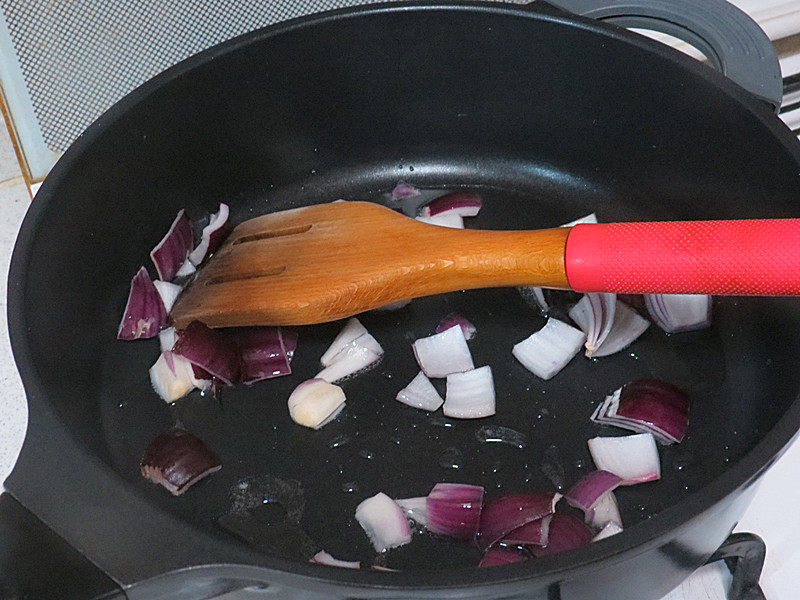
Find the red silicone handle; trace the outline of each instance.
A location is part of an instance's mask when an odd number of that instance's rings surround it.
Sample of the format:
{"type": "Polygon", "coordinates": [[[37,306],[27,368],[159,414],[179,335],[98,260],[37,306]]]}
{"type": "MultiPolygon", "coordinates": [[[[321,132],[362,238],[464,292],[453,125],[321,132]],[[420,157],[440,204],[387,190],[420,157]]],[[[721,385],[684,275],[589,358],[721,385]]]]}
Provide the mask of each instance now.
{"type": "Polygon", "coordinates": [[[730,295],[800,295],[800,219],[749,220],[583,224],[573,227],[568,236],[565,252],[566,272],[571,288],[582,292],[723,294],[730,295]]]}

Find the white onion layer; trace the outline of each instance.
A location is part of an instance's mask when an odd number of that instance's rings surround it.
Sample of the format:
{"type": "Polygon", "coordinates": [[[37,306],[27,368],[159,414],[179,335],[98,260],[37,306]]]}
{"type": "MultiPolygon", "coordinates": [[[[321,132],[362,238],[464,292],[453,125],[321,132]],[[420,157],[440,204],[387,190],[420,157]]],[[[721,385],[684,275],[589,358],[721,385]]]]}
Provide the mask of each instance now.
{"type": "Polygon", "coordinates": [[[586,348],[586,356],[591,357],[601,346],[611,331],[614,321],[617,303],[615,294],[609,293],[587,293],[581,299],[569,312],[569,316],[581,329],[587,337],[585,344],[586,348]]]}
{"type": "Polygon", "coordinates": [[[454,418],[469,419],[488,417],[495,414],[495,393],[491,367],[485,366],[461,373],[453,373],[447,376],[447,386],[446,397],[443,407],[443,415],[454,418]]]}
{"type": "Polygon", "coordinates": [[[195,265],[187,258],[181,266],[176,273],[176,277],[186,277],[195,273],[196,269],[195,265]]]}
{"type": "Polygon", "coordinates": [[[309,562],[331,566],[334,566],[344,568],[359,569],[361,566],[360,562],[356,561],[353,562],[340,560],[335,558],[331,555],[323,550],[312,557],[309,562]]]}
{"type": "Polygon", "coordinates": [[[464,229],[463,217],[456,212],[452,211],[448,211],[432,216],[422,216],[416,217],[416,220],[425,223],[444,227],[453,228],[464,229]]]}
{"type": "Polygon", "coordinates": [[[623,479],[622,485],[630,485],[660,479],[660,462],[655,439],[651,433],[644,433],[622,437],[598,437],[588,440],[588,446],[595,465],[599,469],[611,472],[623,479]]]}
{"type": "Polygon", "coordinates": [[[610,355],[620,351],[626,348],[643,334],[645,330],[649,327],[649,321],[637,313],[637,311],[621,301],[617,301],[615,314],[613,324],[610,332],[604,341],[594,353],[593,357],[602,357],[610,355]]]}
{"type": "Polygon", "coordinates": [[[545,326],[541,329],[513,347],[512,354],[530,371],[539,377],[546,380],[551,378],[557,373],[575,356],[586,341],[586,337],[583,332],[553,318],[549,318],[545,326]]]}
{"type": "Polygon", "coordinates": [[[705,328],[711,324],[711,296],[705,295],[673,294],[646,294],[644,298],[646,307],[652,318],[665,332],[672,333],[690,331],[705,328]]]}
{"type": "Polygon", "coordinates": [[[428,522],[427,511],[427,496],[425,497],[416,497],[401,499],[397,499],[396,502],[401,508],[407,517],[411,519],[420,525],[426,527],[428,522]]]}
{"type": "Polygon", "coordinates": [[[570,222],[564,224],[559,227],[572,227],[579,224],[597,224],[598,220],[595,213],[592,213],[585,216],[570,222]]]}
{"type": "Polygon", "coordinates": [[[593,527],[600,528],[604,527],[609,523],[613,523],[621,527],[622,523],[617,501],[613,491],[607,491],[594,503],[592,516],[590,523],[593,527]]]}
{"type": "Polygon", "coordinates": [[[440,396],[434,386],[421,370],[408,385],[397,393],[396,399],[406,405],[428,411],[435,411],[442,406],[444,401],[440,396]]]}
{"type": "Polygon", "coordinates": [[[320,359],[320,363],[324,367],[328,366],[333,362],[333,358],[347,346],[363,335],[369,335],[366,329],[357,318],[350,318],[320,359]]]}
{"type": "Polygon", "coordinates": [[[331,383],[341,380],[351,375],[358,373],[379,360],[382,356],[374,352],[366,346],[354,345],[347,347],[334,357],[334,361],[318,373],[315,378],[324,380],[331,383]]]}
{"type": "Polygon", "coordinates": [[[161,353],[162,352],[172,351],[178,337],[177,331],[175,327],[168,327],[159,332],[159,340],[161,353]]]}
{"type": "Polygon", "coordinates": [[[622,527],[613,522],[608,522],[601,530],[591,541],[598,541],[605,538],[615,535],[623,531],[622,527]]]}
{"type": "Polygon", "coordinates": [[[416,340],[413,345],[414,354],[420,367],[427,377],[445,377],[452,373],[468,371],[475,367],[462,329],[458,324],[449,329],[434,335],[416,340]]]}
{"type": "Polygon", "coordinates": [[[291,419],[300,425],[317,429],[331,421],[345,405],[345,393],[340,387],[319,379],[313,379],[304,382],[297,386],[288,398],[288,407],[291,419]]]}
{"type": "Polygon", "coordinates": [[[158,359],[149,370],[151,384],[155,392],[166,402],[171,403],[181,398],[194,389],[194,379],[192,366],[190,362],[181,356],[174,354],[170,351],[161,353],[158,359]]]}
{"type": "Polygon", "coordinates": [[[169,313],[175,301],[183,288],[179,285],[173,283],[160,280],[154,280],[153,283],[161,298],[167,313],[169,313]]]}
{"type": "Polygon", "coordinates": [[[404,545],[411,541],[411,531],[404,512],[397,503],[388,496],[382,492],[361,502],[356,509],[355,517],[368,536],[376,551],[383,552],[388,549],[404,545]]]}

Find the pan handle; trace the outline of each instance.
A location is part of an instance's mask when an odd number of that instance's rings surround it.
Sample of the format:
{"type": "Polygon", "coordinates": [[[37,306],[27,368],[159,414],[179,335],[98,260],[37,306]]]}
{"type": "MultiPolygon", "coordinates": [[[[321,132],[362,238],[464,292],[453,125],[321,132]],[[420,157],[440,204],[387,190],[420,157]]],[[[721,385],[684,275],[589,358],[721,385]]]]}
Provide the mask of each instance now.
{"type": "Polygon", "coordinates": [[[706,56],[711,64],[729,78],[758,98],[770,104],[777,113],[783,97],[781,73],[777,55],[768,37],[756,22],[739,8],[723,0],[546,0],[550,4],[580,15],[612,23],[619,26],[651,29],[677,37],[694,46],[706,56]]]}

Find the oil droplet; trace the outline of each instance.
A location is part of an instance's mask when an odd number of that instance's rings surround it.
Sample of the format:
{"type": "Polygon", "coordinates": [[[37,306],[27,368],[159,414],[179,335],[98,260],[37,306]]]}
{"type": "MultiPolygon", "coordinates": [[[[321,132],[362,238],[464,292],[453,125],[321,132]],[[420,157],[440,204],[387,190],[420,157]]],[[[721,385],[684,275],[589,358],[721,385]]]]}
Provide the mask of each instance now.
{"type": "Polygon", "coordinates": [[[486,443],[498,443],[513,446],[521,449],[525,448],[528,442],[527,436],[513,429],[502,426],[496,426],[484,425],[475,430],[475,437],[479,442],[486,443]]]}
{"type": "Polygon", "coordinates": [[[565,471],[561,454],[556,446],[550,445],[544,453],[544,459],[540,467],[542,472],[558,490],[564,489],[565,483],[565,471]]]}
{"type": "Polygon", "coordinates": [[[366,449],[363,449],[359,451],[359,456],[365,459],[369,460],[374,459],[375,455],[372,451],[366,449]]]}
{"type": "Polygon", "coordinates": [[[435,417],[430,419],[430,424],[435,426],[447,428],[452,428],[453,424],[440,417],[435,417]]]}
{"type": "Polygon", "coordinates": [[[413,172],[414,171],[414,167],[413,166],[409,166],[409,171],[413,172]]]}
{"type": "Polygon", "coordinates": [[[341,488],[343,492],[348,493],[354,493],[358,491],[358,484],[354,481],[349,481],[342,484],[341,488]]]}
{"type": "Polygon", "coordinates": [[[463,453],[458,448],[450,447],[443,451],[439,458],[438,464],[443,468],[458,469],[462,467],[463,453]]]}
{"type": "Polygon", "coordinates": [[[344,446],[350,442],[350,437],[345,434],[341,434],[334,437],[329,441],[328,446],[332,449],[344,446]]]}
{"type": "Polygon", "coordinates": [[[580,459],[579,459],[574,462],[575,467],[580,469],[585,467],[586,464],[584,460],[580,459]]]}

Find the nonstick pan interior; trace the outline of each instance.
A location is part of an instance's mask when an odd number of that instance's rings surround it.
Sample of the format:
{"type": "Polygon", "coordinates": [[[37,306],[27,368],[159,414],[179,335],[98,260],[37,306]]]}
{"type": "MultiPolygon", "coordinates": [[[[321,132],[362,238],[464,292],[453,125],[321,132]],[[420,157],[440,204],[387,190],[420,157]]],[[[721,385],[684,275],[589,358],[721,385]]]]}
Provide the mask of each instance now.
{"type": "MultiPolygon", "coordinates": [[[[316,432],[292,424],[285,401],[294,385],[318,372],[317,360],[342,323],[302,328],[292,376],[224,391],[219,399],[194,395],[169,408],[151,391],[146,371],[158,355],[156,340],[124,343],[114,339],[130,279],[180,207],[197,217],[227,201],[236,222],[271,211],[340,198],[373,199],[403,178],[421,187],[475,189],[485,197],[484,210],[468,227],[505,229],[555,226],[595,210],[601,220],[736,218],[797,216],[797,162],[760,108],[649,49],[581,28],[489,10],[459,13],[457,28],[447,11],[363,16],[351,26],[335,19],[218,51],[136,93],[125,106],[112,109],[86,145],[66,156],[36,201],[47,202],[27,240],[21,310],[32,367],[49,404],[89,456],[112,468],[146,502],[213,534],[232,540],[232,528],[256,550],[305,559],[311,545],[346,559],[373,559],[366,537],[352,518],[357,503],[380,490],[396,497],[424,495],[439,480],[484,484],[490,496],[523,489],[549,490],[569,484],[593,468],[585,445],[589,437],[624,433],[590,424],[589,415],[606,394],[635,377],[660,377],[686,389],[694,400],[689,433],[683,444],[661,449],[663,480],[620,490],[618,498],[627,529],[646,527],[647,518],[676,505],[730,467],[768,433],[797,396],[800,349],[800,307],[794,299],[716,299],[710,330],[669,336],[652,326],[628,351],[594,361],[578,357],[550,382],[539,381],[513,359],[510,348],[545,323],[513,289],[469,291],[416,300],[397,312],[364,314],[362,321],[387,351],[382,364],[344,384],[348,406],[337,421],[316,432]],[[492,365],[497,393],[497,416],[483,421],[450,421],[402,406],[393,397],[418,371],[409,345],[451,311],[465,315],[479,328],[471,347],[476,365],[492,365]],[[199,436],[220,456],[224,468],[177,499],[139,476],[139,459],[151,438],[177,422],[199,436]],[[477,442],[476,430],[484,426],[513,428],[528,439],[526,448],[477,442]],[[297,530],[282,526],[283,515],[300,518],[297,530]]],[[[470,548],[419,535],[411,546],[389,553],[386,566],[417,569],[473,563],[478,558],[470,548]]]]}
{"type": "MultiPolygon", "coordinates": [[[[358,502],[382,490],[395,498],[424,495],[440,480],[484,485],[489,496],[524,490],[561,490],[594,468],[585,441],[597,435],[620,435],[626,432],[590,423],[589,414],[606,395],[629,380],[644,377],[662,378],[687,390],[693,401],[689,434],[682,444],[661,448],[663,476],[659,482],[622,489],[617,494],[625,524],[629,527],[676,503],[711,480],[756,443],[790,401],[797,385],[796,369],[791,366],[798,349],[798,319],[796,301],[717,298],[712,329],[669,336],[653,325],[631,348],[610,357],[591,360],[579,356],[551,381],[542,381],[525,370],[510,354],[511,346],[544,325],[544,320],[514,288],[457,292],[418,300],[395,312],[371,311],[360,318],[387,351],[380,365],[343,383],[348,406],[337,420],[317,432],[297,426],[288,417],[285,401],[294,386],[318,372],[318,359],[343,323],[299,328],[300,340],[291,376],[222,391],[218,398],[194,393],[169,409],[148,388],[147,369],[157,355],[157,341],[127,344],[107,339],[102,379],[116,391],[100,399],[102,431],[112,465],[147,497],[205,528],[233,531],[257,548],[303,559],[309,550],[324,548],[336,556],[369,562],[375,558],[365,535],[352,516],[358,502]],[[470,343],[476,366],[492,365],[497,393],[497,416],[481,420],[455,420],[409,408],[393,400],[396,392],[419,371],[409,344],[416,338],[432,334],[439,318],[454,311],[476,324],[479,333],[470,343]],[[158,432],[177,423],[201,437],[222,459],[224,469],[178,499],[140,478],[137,465],[143,449],[158,432]],[[481,442],[481,437],[504,437],[509,443],[481,442]],[[299,528],[288,527],[285,518],[299,518],[299,528]],[[525,448],[517,448],[514,431],[525,439],[525,448]],[[125,384],[117,386],[119,374],[125,373],[125,384]]],[[[625,208],[606,196],[596,205],[564,206],[548,185],[522,185],[519,181],[478,189],[485,199],[483,212],[468,225],[490,229],[549,227],[596,209],[603,220],[625,218],[625,208]]],[[[391,568],[434,568],[475,563],[479,556],[475,547],[423,534],[410,545],[380,558],[391,568]]],[[[370,187],[351,188],[343,181],[330,183],[345,198],[375,197],[370,187]]],[[[103,330],[113,331],[121,307],[115,302],[104,315],[103,330]]],[[[240,218],[265,202],[257,198],[235,208],[240,218]]]]}

